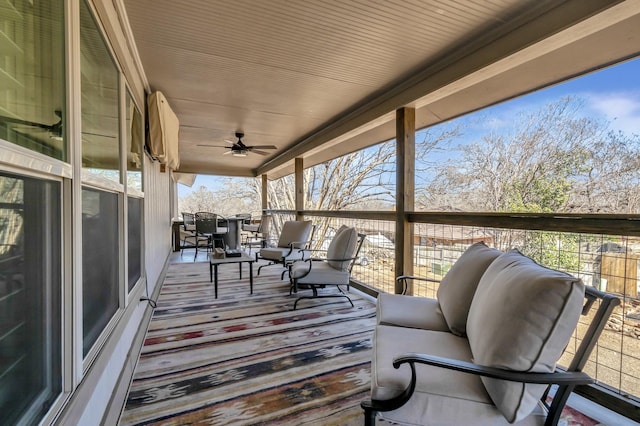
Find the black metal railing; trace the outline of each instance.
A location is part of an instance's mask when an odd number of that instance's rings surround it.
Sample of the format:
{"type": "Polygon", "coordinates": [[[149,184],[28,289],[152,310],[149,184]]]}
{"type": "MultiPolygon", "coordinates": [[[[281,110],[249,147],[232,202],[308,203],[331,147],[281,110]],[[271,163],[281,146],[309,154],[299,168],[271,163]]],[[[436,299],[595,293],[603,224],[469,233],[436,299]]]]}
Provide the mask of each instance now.
{"type": "MultiPolygon", "coordinates": [[[[608,215],[576,215],[488,213],[433,213],[411,212],[403,217],[413,225],[413,274],[439,280],[470,244],[481,241],[502,250],[515,248],[547,267],[565,271],[579,277],[588,285],[618,295],[623,302],[614,312],[585,369],[600,385],[584,390],[587,397],[636,419],[640,404],[640,216],[608,215]]],[[[297,215],[314,220],[319,226],[316,244],[321,245],[325,229],[337,228],[344,224],[352,226],[368,236],[353,270],[354,286],[370,294],[395,291],[395,228],[396,213],[389,211],[301,211],[279,210],[269,212],[290,219],[297,215]]],[[[416,282],[412,285],[412,295],[422,297],[436,297],[438,283],[416,282]]],[[[567,357],[581,341],[582,326],[580,324],[560,363],[567,357]]]]}

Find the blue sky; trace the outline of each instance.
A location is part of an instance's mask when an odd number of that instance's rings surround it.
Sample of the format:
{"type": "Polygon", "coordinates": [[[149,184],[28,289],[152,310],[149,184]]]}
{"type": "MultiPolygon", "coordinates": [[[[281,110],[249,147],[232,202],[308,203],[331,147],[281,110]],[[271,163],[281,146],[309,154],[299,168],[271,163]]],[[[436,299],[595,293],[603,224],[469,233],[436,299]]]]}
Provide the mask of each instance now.
{"type": "Polygon", "coordinates": [[[178,184],[178,198],[183,197],[189,194],[201,186],[205,186],[212,191],[216,191],[218,188],[222,187],[222,180],[227,178],[226,177],[207,175],[197,175],[194,184],[190,187],[186,186],[182,184],[178,184]]]}
{"type": "MultiPolygon", "coordinates": [[[[605,119],[610,122],[612,130],[619,130],[628,134],[640,134],[640,59],[635,59],[558,84],[501,104],[485,110],[479,113],[491,113],[492,119],[496,121],[508,121],[517,113],[528,110],[534,110],[544,105],[569,95],[583,99],[585,103],[584,115],[605,119]]],[[[490,123],[493,127],[497,123],[490,123]]]]}
{"type": "MultiPolygon", "coordinates": [[[[471,119],[477,114],[490,114],[491,120],[485,121],[485,128],[477,130],[484,132],[489,128],[499,129],[503,123],[508,123],[518,114],[524,111],[533,110],[563,97],[570,95],[583,99],[585,103],[584,114],[590,116],[607,120],[610,124],[612,130],[618,130],[628,134],[640,134],[640,59],[635,59],[570,80],[530,94],[469,115],[466,119],[471,119]]],[[[214,191],[221,183],[223,177],[199,175],[191,188],[178,184],[178,197],[185,196],[198,187],[203,185],[214,191]]]]}

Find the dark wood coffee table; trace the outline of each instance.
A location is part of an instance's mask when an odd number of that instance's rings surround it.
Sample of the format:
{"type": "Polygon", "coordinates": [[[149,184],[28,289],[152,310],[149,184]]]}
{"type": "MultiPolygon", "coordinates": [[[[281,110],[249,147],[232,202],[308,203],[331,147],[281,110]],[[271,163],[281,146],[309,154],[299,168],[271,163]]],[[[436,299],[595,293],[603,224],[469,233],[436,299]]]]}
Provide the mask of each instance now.
{"type": "Polygon", "coordinates": [[[214,281],[214,287],[215,297],[217,300],[218,294],[218,266],[222,264],[228,264],[237,263],[239,266],[239,278],[242,279],[242,263],[249,263],[250,281],[250,294],[253,294],[253,263],[255,262],[255,258],[250,256],[243,252],[240,256],[235,257],[215,258],[213,257],[213,253],[209,253],[210,281],[214,281]]]}

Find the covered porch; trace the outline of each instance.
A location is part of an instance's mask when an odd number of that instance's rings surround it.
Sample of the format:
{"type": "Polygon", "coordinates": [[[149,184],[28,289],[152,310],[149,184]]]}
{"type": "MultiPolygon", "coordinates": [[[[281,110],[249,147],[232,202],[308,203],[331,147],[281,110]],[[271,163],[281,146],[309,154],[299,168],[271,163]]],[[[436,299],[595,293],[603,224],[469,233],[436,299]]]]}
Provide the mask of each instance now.
{"type": "MultiPolygon", "coordinates": [[[[307,218],[325,230],[349,224],[378,242],[363,249],[368,261],[355,266],[352,283],[356,307],[306,305],[299,315],[313,314],[299,335],[319,344],[326,332],[337,340],[329,346],[316,345],[314,358],[342,357],[344,344],[359,355],[344,366],[345,398],[355,405],[366,392],[366,343],[376,294],[401,292],[394,278],[405,273],[440,279],[469,244],[483,240],[500,249],[524,248],[548,267],[563,267],[590,285],[619,294],[623,301],[587,370],[599,383],[579,390],[591,403],[569,405],[606,425],[640,421],[640,358],[638,354],[638,263],[640,210],[634,203],[603,205],[590,199],[574,211],[521,211],[521,205],[500,206],[488,211],[463,211],[446,205],[420,209],[417,204],[416,134],[449,120],[640,56],[640,2],[636,0],[269,1],[79,0],[0,0],[0,301],[0,424],[83,425],[175,421],[192,414],[217,421],[240,412],[252,423],[254,401],[236,399],[257,391],[274,403],[262,413],[266,419],[280,412],[296,425],[298,416],[310,414],[342,425],[341,414],[359,424],[352,409],[337,402],[334,410],[294,413],[264,387],[263,379],[245,381],[240,368],[206,371],[204,364],[234,365],[224,356],[243,346],[243,329],[251,323],[260,336],[247,347],[269,341],[273,364],[250,365],[283,373],[299,360],[276,356],[290,347],[270,339],[280,335],[252,318],[270,318],[294,326],[301,320],[288,314],[288,284],[269,274],[255,283],[256,296],[245,295],[246,283],[222,276],[221,298],[211,301],[207,265],[189,255],[182,264],[172,242],[172,223],[179,217],[177,185],[200,174],[252,179],[261,185],[259,211],[283,220],[307,218]],[[385,208],[363,209],[307,205],[304,172],[385,142],[392,146],[385,168],[393,177],[385,208]],[[286,177],[294,191],[280,197],[269,196],[269,186],[286,177]],[[234,398],[216,392],[219,381],[237,380],[234,398]],[[237,309],[233,304],[262,300],[265,306],[237,309]],[[188,414],[170,407],[185,395],[188,414]],[[196,376],[201,377],[201,395],[191,399],[196,376]],[[219,334],[220,315],[235,316],[219,334]],[[614,245],[624,247],[624,254],[603,249],[614,245]],[[183,360],[171,357],[184,349],[190,355],[183,360]],[[167,403],[156,418],[156,400],[167,403]],[[623,416],[609,418],[609,407],[623,416]]],[[[297,404],[300,391],[311,400],[320,384],[293,374],[277,383],[294,383],[289,401],[297,404]]],[[[433,297],[438,287],[412,283],[410,295],[433,297]]],[[[637,165],[630,156],[629,194],[638,194],[637,165]]],[[[600,188],[600,195],[614,192],[613,183],[600,188]]]]}

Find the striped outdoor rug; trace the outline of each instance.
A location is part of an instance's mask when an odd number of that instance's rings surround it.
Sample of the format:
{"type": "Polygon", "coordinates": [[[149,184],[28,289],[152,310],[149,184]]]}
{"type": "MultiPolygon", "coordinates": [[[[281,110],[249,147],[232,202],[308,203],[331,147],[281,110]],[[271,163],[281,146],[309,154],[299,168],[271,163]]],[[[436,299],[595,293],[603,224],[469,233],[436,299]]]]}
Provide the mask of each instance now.
{"type": "MultiPolygon", "coordinates": [[[[288,284],[280,280],[281,267],[266,267],[254,281],[254,294],[249,296],[248,267],[244,267],[242,280],[238,279],[238,265],[221,265],[218,299],[214,299],[213,284],[209,282],[208,263],[170,264],[135,374],[120,425],[362,425],[364,416],[358,403],[368,397],[370,381],[371,337],[375,322],[375,305],[351,292],[354,308],[344,299],[301,300],[297,311],[291,311],[295,299],[289,295],[288,284]]],[[[598,423],[568,408],[560,421],[567,426],[590,426],[598,423]]]]}
{"type": "Polygon", "coordinates": [[[291,311],[295,299],[289,295],[288,284],[280,280],[281,267],[266,267],[254,281],[254,294],[249,296],[248,268],[243,269],[243,280],[238,280],[238,265],[220,266],[219,295],[215,300],[207,263],[172,264],[169,268],[135,373],[121,424],[205,425],[260,424],[296,425],[307,424],[335,425],[362,424],[363,418],[359,403],[368,396],[370,373],[371,344],[370,339],[375,321],[375,305],[352,293],[354,308],[344,299],[301,300],[297,311],[291,311]]]}

